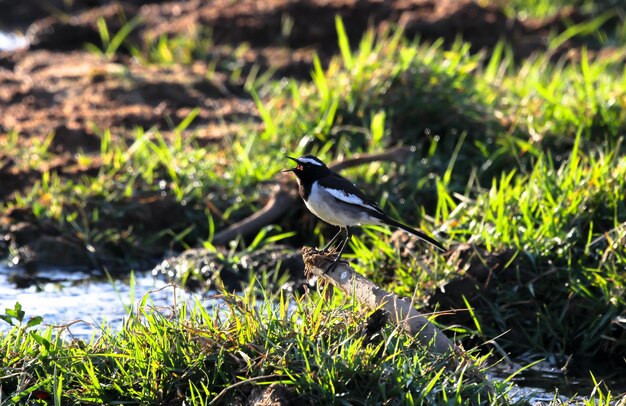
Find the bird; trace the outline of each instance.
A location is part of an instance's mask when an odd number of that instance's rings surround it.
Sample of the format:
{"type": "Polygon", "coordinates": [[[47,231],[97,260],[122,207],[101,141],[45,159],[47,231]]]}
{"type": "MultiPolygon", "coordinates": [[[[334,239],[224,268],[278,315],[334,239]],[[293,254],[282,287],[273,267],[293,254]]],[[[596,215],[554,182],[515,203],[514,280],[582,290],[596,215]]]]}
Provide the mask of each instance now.
{"type": "Polygon", "coordinates": [[[297,167],[283,170],[283,172],[293,172],[297,179],[299,194],[307,207],[313,214],[327,223],[339,227],[338,233],[322,248],[321,253],[325,254],[336,240],[345,232],[345,237],[337,246],[338,254],[325,272],[331,271],[340,259],[352,235],[351,227],[365,225],[385,225],[401,229],[445,252],[445,248],[440,242],[423,232],[391,218],[373,201],[367,198],[361,190],[349,180],[328,168],[324,162],[315,156],[308,154],[296,158],[286,155],[285,157],[295,162],[297,167]]]}

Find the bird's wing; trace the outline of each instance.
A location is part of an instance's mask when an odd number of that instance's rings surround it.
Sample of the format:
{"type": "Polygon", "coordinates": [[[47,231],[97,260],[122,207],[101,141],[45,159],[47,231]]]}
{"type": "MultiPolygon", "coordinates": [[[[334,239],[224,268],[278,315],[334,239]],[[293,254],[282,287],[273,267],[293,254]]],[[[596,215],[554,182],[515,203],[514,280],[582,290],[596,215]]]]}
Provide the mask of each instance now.
{"type": "Polygon", "coordinates": [[[345,203],[371,210],[374,213],[386,217],[382,209],[380,209],[376,203],[369,199],[351,182],[347,179],[337,174],[334,174],[318,180],[318,184],[323,187],[336,199],[345,203]]]}

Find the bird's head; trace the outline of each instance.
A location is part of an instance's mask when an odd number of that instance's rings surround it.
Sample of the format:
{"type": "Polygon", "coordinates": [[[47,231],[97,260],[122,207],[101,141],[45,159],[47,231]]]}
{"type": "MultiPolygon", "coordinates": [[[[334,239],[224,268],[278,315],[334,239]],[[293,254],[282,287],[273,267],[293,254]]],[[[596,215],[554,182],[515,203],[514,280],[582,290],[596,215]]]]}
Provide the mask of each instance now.
{"type": "Polygon", "coordinates": [[[283,172],[293,172],[299,180],[312,182],[327,174],[330,171],[323,161],[312,155],[304,155],[298,158],[294,158],[289,156],[285,157],[292,160],[298,165],[294,168],[283,170],[283,172]]]}

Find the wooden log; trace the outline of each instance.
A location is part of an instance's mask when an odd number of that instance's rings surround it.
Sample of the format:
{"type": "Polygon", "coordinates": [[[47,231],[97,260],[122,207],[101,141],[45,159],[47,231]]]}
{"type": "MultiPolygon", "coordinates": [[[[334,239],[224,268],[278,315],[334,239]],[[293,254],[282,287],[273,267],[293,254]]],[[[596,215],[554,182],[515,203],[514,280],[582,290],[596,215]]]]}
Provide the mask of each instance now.
{"type": "Polygon", "coordinates": [[[358,273],[348,264],[342,261],[338,262],[333,271],[325,272],[333,260],[319,253],[315,248],[303,247],[302,251],[306,273],[330,282],[346,294],[355,297],[360,304],[372,310],[380,308],[388,312],[390,321],[408,333],[416,337],[422,345],[437,353],[446,353],[451,351],[459,353],[460,349],[424,316],[414,309],[411,302],[381,288],[358,273]]]}

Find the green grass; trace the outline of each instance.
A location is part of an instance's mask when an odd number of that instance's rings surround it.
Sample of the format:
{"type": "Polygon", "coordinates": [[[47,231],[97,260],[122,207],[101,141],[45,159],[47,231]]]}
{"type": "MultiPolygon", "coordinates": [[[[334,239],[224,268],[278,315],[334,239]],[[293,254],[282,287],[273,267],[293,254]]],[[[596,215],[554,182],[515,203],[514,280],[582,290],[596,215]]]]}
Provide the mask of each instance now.
{"type": "MultiPolygon", "coordinates": [[[[513,285],[514,295],[499,295],[501,301],[515,301],[523,291],[537,304],[537,322],[524,328],[531,338],[519,349],[567,354],[597,347],[603,336],[618,340],[609,347],[624,348],[616,319],[623,311],[623,250],[619,244],[606,241],[621,241],[626,215],[623,200],[624,179],[621,136],[625,128],[626,75],[617,60],[588,60],[552,66],[541,56],[516,66],[504,45],[487,60],[482,54],[470,55],[466,45],[459,43],[445,51],[440,44],[421,44],[404,39],[400,32],[380,35],[366,34],[356,50],[350,50],[338,20],[341,54],[325,69],[316,63],[311,83],[289,81],[258,89],[257,102],[266,128],[261,133],[243,131],[231,139],[226,151],[222,144],[199,149],[185,131],[194,118],[195,111],[175,129],[173,136],[165,140],[156,130],[134,130],[129,145],[103,129],[98,176],[67,181],[45,172],[40,183],[25,195],[19,195],[5,207],[30,207],[36,220],[51,220],[65,233],[71,233],[97,252],[113,245],[124,252],[139,253],[147,241],[178,241],[183,247],[196,245],[209,235],[209,225],[218,230],[258,209],[263,193],[258,183],[270,180],[286,165],[281,153],[313,152],[325,159],[379,150],[394,144],[413,144],[417,150],[402,167],[384,163],[348,170],[347,175],[365,184],[388,180],[369,189],[389,213],[414,225],[421,220],[426,228],[440,227],[450,241],[468,241],[495,253],[513,249],[532,263],[531,270],[542,283],[513,285]],[[183,216],[166,230],[142,229],[140,224],[130,227],[124,213],[141,200],[170,199],[183,207],[183,216]],[[595,334],[580,338],[588,326],[569,316],[570,302],[578,296],[595,315],[607,315],[592,322],[595,334]],[[561,291],[555,298],[559,324],[555,324],[541,302],[555,282],[561,291]],[[206,210],[207,200],[216,210],[206,210]],[[545,271],[554,278],[541,278],[545,271]]],[[[380,267],[392,263],[397,276],[386,281],[403,292],[417,290],[416,268],[408,269],[384,238],[374,244],[381,249],[361,255],[363,272],[375,275],[380,267]]],[[[502,314],[489,304],[476,310],[492,335],[499,335],[519,313],[502,314]]],[[[436,259],[436,273],[421,281],[431,287],[455,277],[459,270],[436,259]]],[[[34,148],[44,155],[45,143],[34,148]]]]}
{"type": "MultiPolygon", "coordinates": [[[[144,253],[142,247],[162,246],[183,232],[182,245],[187,246],[207,238],[209,223],[219,230],[253,211],[261,193],[256,186],[260,182],[269,180],[281,167],[267,155],[254,160],[249,158],[250,149],[260,141],[254,135],[245,140],[235,140],[230,147],[239,159],[229,159],[220,145],[198,149],[193,137],[182,135],[197,113],[193,111],[189,117],[179,124],[170,138],[164,139],[157,130],[136,129],[130,133],[131,143],[112,135],[108,130],[101,131],[101,149],[97,156],[79,153],[76,160],[86,167],[97,159],[100,165],[98,175],[64,179],[54,173],[42,172],[41,181],[24,194],[17,193],[13,200],[2,204],[6,210],[25,207],[31,211],[34,221],[52,221],[61,233],[75,236],[86,246],[91,246],[96,254],[109,255],[107,250],[112,247],[120,248],[121,252],[130,255],[121,259],[127,261],[135,256],[143,257],[155,255],[153,248],[144,253]],[[137,215],[142,206],[148,207],[155,201],[170,201],[179,208],[177,216],[174,212],[166,229],[155,229],[151,219],[146,222],[128,221],[137,215]]],[[[20,154],[31,158],[20,161],[32,163],[48,159],[50,154],[47,150],[53,135],[44,143],[31,145],[26,151],[22,147],[20,154]]],[[[9,153],[18,145],[16,140],[0,148],[0,152],[9,153]]]]}
{"type": "Polygon", "coordinates": [[[609,1],[595,0],[558,0],[554,1],[548,0],[531,0],[527,1],[519,0],[481,0],[477,2],[483,6],[490,5],[500,6],[507,15],[512,16],[516,16],[521,19],[526,19],[527,17],[540,18],[550,17],[563,10],[575,10],[583,14],[596,14],[616,5],[616,4],[609,1]]]}
{"type": "MultiPolygon", "coordinates": [[[[19,304],[1,317],[14,326],[7,333],[0,333],[0,362],[2,399],[11,403],[80,405],[85,404],[228,404],[246,402],[256,390],[262,390],[272,385],[280,385],[293,401],[320,404],[346,403],[351,404],[494,404],[526,404],[527,397],[520,397],[512,381],[516,372],[504,379],[487,378],[490,367],[489,354],[483,356],[475,349],[463,355],[433,355],[418,344],[414,338],[388,326],[372,335],[364,334],[368,313],[341,294],[335,293],[332,300],[315,292],[295,299],[281,294],[272,297],[253,283],[243,296],[222,292],[212,297],[213,303],[208,309],[198,302],[179,304],[166,311],[153,309],[148,294],[131,308],[121,330],[115,332],[106,326],[88,342],[77,340],[68,341],[61,327],[40,327],[41,317],[25,320],[19,304]]],[[[613,397],[604,385],[593,377],[596,386],[583,403],[589,405],[609,405],[613,397]]]]}
{"type": "MultiPolygon", "coordinates": [[[[518,268],[518,279],[498,283],[496,290],[485,295],[480,318],[488,327],[490,337],[511,328],[510,347],[514,348],[521,332],[527,345],[547,354],[557,354],[564,359],[571,355],[580,361],[597,358],[609,358],[624,351],[623,331],[618,320],[622,317],[626,308],[624,298],[626,275],[623,271],[626,257],[622,242],[625,237],[626,206],[624,200],[626,160],[609,152],[581,155],[576,147],[567,162],[557,166],[548,158],[539,159],[530,174],[515,177],[513,172],[504,175],[484,194],[479,197],[472,208],[447,219],[457,223],[453,233],[466,236],[493,251],[513,248],[519,257],[509,265],[518,268]]],[[[510,340],[504,335],[502,342],[510,340]]]]}
{"type": "Polygon", "coordinates": [[[136,17],[126,23],[115,33],[111,33],[104,18],[100,17],[97,21],[98,30],[101,41],[100,47],[94,44],[86,44],[86,49],[93,53],[100,55],[111,61],[116,55],[118,51],[127,40],[129,36],[137,27],[141,23],[140,19],[136,17]]]}
{"type": "MultiPolygon", "coordinates": [[[[316,66],[311,84],[291,84],[279,87],[262,107],[266,141],[284,144],[295,135],[291,150],[314,152],[325,158],[379,150],[386,145],[409,143],[418,148],[403,168],[384,163],[351,170],[349,175],[364,184],[379,184],[368,189],[389,212],[414,224],[430,212],[450,241],[468,241],[496,255],[507,250],[515,252],[515,259],[502,266],[532,275],[510,281],[495,281],[495,286],[474,307],[485,334],[491,338],[511,329],[515,332],[500,339],[510,351],[558,355],[563,361],[570,356],[581,362],[612,358],[621,369],[624,361],[613,356],[624,350],[623,327],[625,274],[623,241],[626,217],[623,150],[625,83],[623,65],[613,58],[590,61],[583,48],[581,61],[551,65],[546,55],[515,65],[505,46],[497,50],[490,59],[468,54],[463,43],[444,51],[439,44],[418,45],[393,34],[378,40],[367,34],[356,51],[347,50],[347,42],[342,40],[342,57],[334,60],[326,70],[316,66]]],[[[455,277],[460,269],[436,258],[430,262],[431,273],[424,273],[422,263],[407,262],[389,247],[389,238],[367,235],[363,244],[357,239],[353,245],[360,270],[401,293],[427,295],[427,291],[455,277]],[[380,276],[383,268],[394,277],[380,276]]]]}
{"type": "Polygon", "coordinates": [[[43,330],[17,323],[10,332],[0,335],[0,368],[3,372],[2,391],[4,398],[13,402],[27,402],[41,396],[66,404],[109,404],[121,402],[128,404],[183,404],[202,405],[217,397],[225,404],[246,400],[253,389],[275,384],[285,385],[299,401],[316,403],[353,402],[408,404],[418,403],[441,404],[507,404],[507,384],[485,380],[486,357],[477,356],[431,355],[410,337],[391,328],[384,328],[378,336],[366,343],[362,324],[367,314],[338,294],[333,302],[327,302],[315,293],[294,302],[282,295],[257,302],[258,290],[251,288],[244,297],[223,293],[215,297],[215,305],[208,310],[198,303],[179,306],[170,317],[149,308],[150,300],[144,297],[136,313],[129,314],[123,329],[116,333],[105,328],[102,336],[87,343],[79,341],[66,342],[50,327],[43,330]]]}

